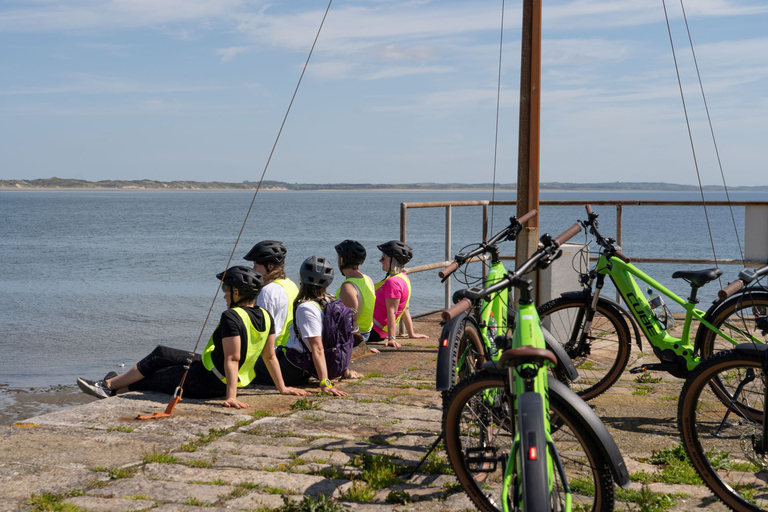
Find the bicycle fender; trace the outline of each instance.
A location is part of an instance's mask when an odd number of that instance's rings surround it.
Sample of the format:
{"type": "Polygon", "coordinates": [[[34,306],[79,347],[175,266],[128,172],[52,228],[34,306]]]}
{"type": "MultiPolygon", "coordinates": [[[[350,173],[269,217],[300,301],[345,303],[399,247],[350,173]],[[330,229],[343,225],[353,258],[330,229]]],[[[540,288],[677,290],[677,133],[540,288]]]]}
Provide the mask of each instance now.
{"type": "Polygon", "coordinates": [[[524,511],[542,511],[546,509],[549,501],[547,461],[548,446],[544,426],[544,402],[541,395],[535,392],[527,392],[517,396],[518,406],[518,416],[520,447],[521,473],[523,484],[523,492],[524,511]]]}
{"type": "Polygon", "coordinates": [[[467,312],[463,312],[448,322],[444,325],[439,339],[437,360],[436,367],[436,391],[445,391],[451,388],[451,383],[452,373],[456,371],[452,366],[452,355],[459,340],[459,334],[464,324],[473,321],[468,315],[467,312]]]}
{"type": "MultiPolygon", "coordinates": [[[[643,337],[640,332],[639,328],[635,319],[620,303],[612,299],[601,296],[598,300],[604,307],[613,309],[617,312],[624,318],[628,328],[631,326],[638,349],[642,351],[642,341],[643,337]]],[[[584,291],[572,291],[560,294],[562,297],[571,298],[583,299],[586,295],[584,291]]]]}
{"type": "Polygon", "coordinates": [[[734,350],[745,353],[759,355],[764,355],[765,352],[768,351],[768,345],[764,344],[748,343],[743,343],[736,346],[734,350]]]}
{"type": "Polygon", "coordinates": [[[590,406],[586,403],[565,385],[555,379],[549,379],[549,386],[550,400],[553,395],[558,397],[560,403],[572,413],[580,417],[599,447],[602,454],[608,462],[616,483],[623,488],[627,488],[631,482],[626,465],[617,445],[605,426],[590,406]]]}
{"type": "Polygon", "coordinates": [[[573,382],[577,382],[580,377],[571,359],[560,343],[547,329],[542,326],[542,329],[546,345],[546,348],[554,353],[558,361],[558,365],[562,365],[566,372],[568,379],[573,382]]]}

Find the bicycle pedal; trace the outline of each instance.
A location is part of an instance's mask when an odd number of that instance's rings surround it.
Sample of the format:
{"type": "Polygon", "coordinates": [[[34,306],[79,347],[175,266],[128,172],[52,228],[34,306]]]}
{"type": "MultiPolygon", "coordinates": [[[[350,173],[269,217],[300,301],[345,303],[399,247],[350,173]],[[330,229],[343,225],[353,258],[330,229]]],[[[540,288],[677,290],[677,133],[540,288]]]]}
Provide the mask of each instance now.
{"type": "Polygon", "coordinates": [[[644,365],[636,367],[630,369],[629,372],[631,374],[636,374],[643,373],[647,371],[647,367],[644,365]]]}
{"type": "Polygon", "coordinates": [[[654,363],[645,365],[630,369],[630,374],[641,373],[648,371],[652,371],[671,372],[679,370],[680,365],[676,363],[654,363]]]}
{"type": "Polygon", "coordinates": [[[496,454],[498,447],[494,446],[488,447],[466,448],[465,451],[465,460],[468,466],[476,464],[484,466],[482,468],[482,472],[495,472],[500,458],[496,454]],[[488,455],[489,451],[491,455],[488,455]]]}

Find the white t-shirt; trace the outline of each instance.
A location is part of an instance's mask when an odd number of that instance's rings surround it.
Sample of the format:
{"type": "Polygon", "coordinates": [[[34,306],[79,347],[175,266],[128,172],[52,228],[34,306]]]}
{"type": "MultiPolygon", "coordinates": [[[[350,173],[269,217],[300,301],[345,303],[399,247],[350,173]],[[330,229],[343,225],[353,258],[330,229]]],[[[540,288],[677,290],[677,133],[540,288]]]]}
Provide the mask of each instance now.
{"type": "MultiPolygon", "coordinates": [[[[317,303],[309,302],[300,303],[297,308],[294,320],[302,336],[304,343],[309,348],[308,338],[322,336],[322,327],[324,314],[317,303]]],[[[291,324],[290,329],[289,339],[286,344],[287,348],[293,349],[299,352],[304,352],[304,347],[296,335],[294,327],[291,324]]]]}
{"type": "Polygon", "coordinates": [[[288,297],[284,289],[279,284],[272,282],[263,287],[257,298],[256,305],[265,309],[271,314],[274,321],[274,326],[277,338],[282,334],[287,315],[289,305],[288,297]]]}

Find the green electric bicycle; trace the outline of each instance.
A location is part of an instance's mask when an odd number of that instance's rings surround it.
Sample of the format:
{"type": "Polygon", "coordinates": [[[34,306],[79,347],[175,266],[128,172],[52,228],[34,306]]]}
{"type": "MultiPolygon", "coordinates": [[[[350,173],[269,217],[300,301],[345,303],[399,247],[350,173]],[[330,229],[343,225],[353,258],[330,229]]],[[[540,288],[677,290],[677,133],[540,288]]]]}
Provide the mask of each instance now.
{"type": "MultiPolygon", "coordinates": [[[[504,350],[510,348],[510,334],[514,331],[515,311],[510,307],[509,288],[503,288],[474,303],[472,307],[444,323],[439,342],[436,369],[436,390],[447,391],[464,377],[479,370],[485,362],[498,360],[504,350]]],[[[464,268],[464,283],[469,285],[467,270],[468,263],[479,260],[488,265],[485,287],[494,286],[508,275],[500,255],[499,244],[504,241],[515,241],[526,222],[537,215],[537,211],[533,210],[518,218],[511,216],[508,225],[488,240],[468,250],[463,249],[455,255],[454,260],[438,274],[444,282],[460,268],[464,268]]],[[[545,328],[544,333],[546,347],[556,355],[557,363],[552,371],[564,383],[579,379],[577,371],[558,341],[545,328]]],[[[454,293],[454,303],[460,298],[454,293]]],[[[458,291],[459,296],[464,291],[458,291]]]]}
{"type": "Polygon", "coordinates": [[[683,379],[706,357],[746,341],[765,343],[765,335],[753,326],[745,326],[741,319],[750,310],[768,308],[768,292],[758,290],[715,301],[706,312],[697,309],[699,288],[722,275],[721,269],[689,270],[675,271],[671,277],[684,280],[691,285],[690,297],[683,299],[632,264],[630,258],[623,254],[613,239],[602,236],[598,229],[598,215],[587,205],[588,218],[582,224],[601,249],[596,265],[579,277],[583,290],[566,293],[538,308],[542,322],[559,341],[578,369],[581,379],[571,387],[583,398],[588,400],[606,391],[621,375],[629,360],[633,333],[640,346],[638,326],[650,343],[659,363],[647,364],[631,370],[633,374],[649,370],[665,371],[683,379]],[[661,295],[678,304],[686,311],[679,338],[669,333],[676,321],[664,303],[661,295]],[[613,301],[600,295],[607,275],[623,299],[634,322],[627,322],[627,311],[613,301]],[[691,327],[694,319],[700,323],[694,334],[691,327]],[[647,291],[643,292],[635,278],[644,283],[647,291]]]}
{"type": "Polygon", "coordinates": [[[584,510],[612,511],[614,504],[614,482],[624,486],[629,485],[629,477],[619,450],[605,427],[593,411],[566,386],[554,379],[549,379],[547,369],[557,363],[557,358],[546,347],[532,295],[532,281],[524,276],[531,270],[545,268],[561,254],[559,246],[582,229],[576,224],[555,239],[547,235],[541,237],[542,246],[526,261],[488,287],[463,290],[456,294],[457,303],[443,312],[443,320],[448,322],[481,304],[494,294],[515,288],[519,291],[514,334],[498,360],[488,360],[479,372],[471,373],[451,388],[444,403],[443,430],[447,454],[459,481],[477,508],[485,512],[514,511],[534,512],[584,510]]]}

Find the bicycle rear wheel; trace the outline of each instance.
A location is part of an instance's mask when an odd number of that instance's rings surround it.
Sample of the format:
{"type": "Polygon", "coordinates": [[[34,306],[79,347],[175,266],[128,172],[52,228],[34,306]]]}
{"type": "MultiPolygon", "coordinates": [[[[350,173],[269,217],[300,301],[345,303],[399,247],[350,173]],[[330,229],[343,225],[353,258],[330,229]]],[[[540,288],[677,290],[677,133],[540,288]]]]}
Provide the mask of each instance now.
{"type": "Polygon", "coordinates": [[[580,378],[578,382],[568,383],[573,391],[586,401],[598,396],[608,389],[619,379],[629,360],[631,348],[631,334],[628,326],[618,310],[599,300],[589,332],[585,338],[581,340],[586,318],[587,303],[585,298],[559,297],[539,307],[538,310],[542,323],[564,347],[579,372],[580,378]]]}
{"type": "MultiPolygon", "coordinates": [[[[765,344],[768,340],[768,335],[756,324],[759,318],[768,316],[768,293],[760,291],[749,291],[729,298],[715,309],[710,321],[713,325],[732,338],[738,343],[756,342],[765,344]]],[[[701,338],[700,342],[702,359],[722,351],[734,348],[733,344],[702,324],[699,328],[701,338]]]]}
{"type": "Polygon", "coordinates": [[[703,362],[690,374],[683,388],[678,407],[678,422],[684,445],[693,465],[708,487],[727,505],[737,511],[755,511],[768,509],[768,456],[756,448],[756,441],[761,438],[764,415],[766,354],[756,355],[734,350],[716,354],[703,362]],[[725,402],[717,392],[724,385],[734,394],[739,393],[735,401],[725,402]]]}
{"type": "MultiPolygon", "coordinates": [[[[443,415],[443,430],[448,457],[459,481],[477,508],[485,512],[501,511],[502,461],[510,452],[515,435],[507,402],[504,396],[504,375],[482,371],[463,380],[451,390],[443,415]]],[[[557,395],[549,394],[550,422],[558,427],[551,434],[563,464],[575,504],[579,504],[586,509],[604,512],[613,511],[614,499],[613,475],[595,440],[589,434],[581,419],[568,411],[557,395]]],[[[562,510],[565,500],[562,483],[558,477],[551,498],[562,510]]]]}

